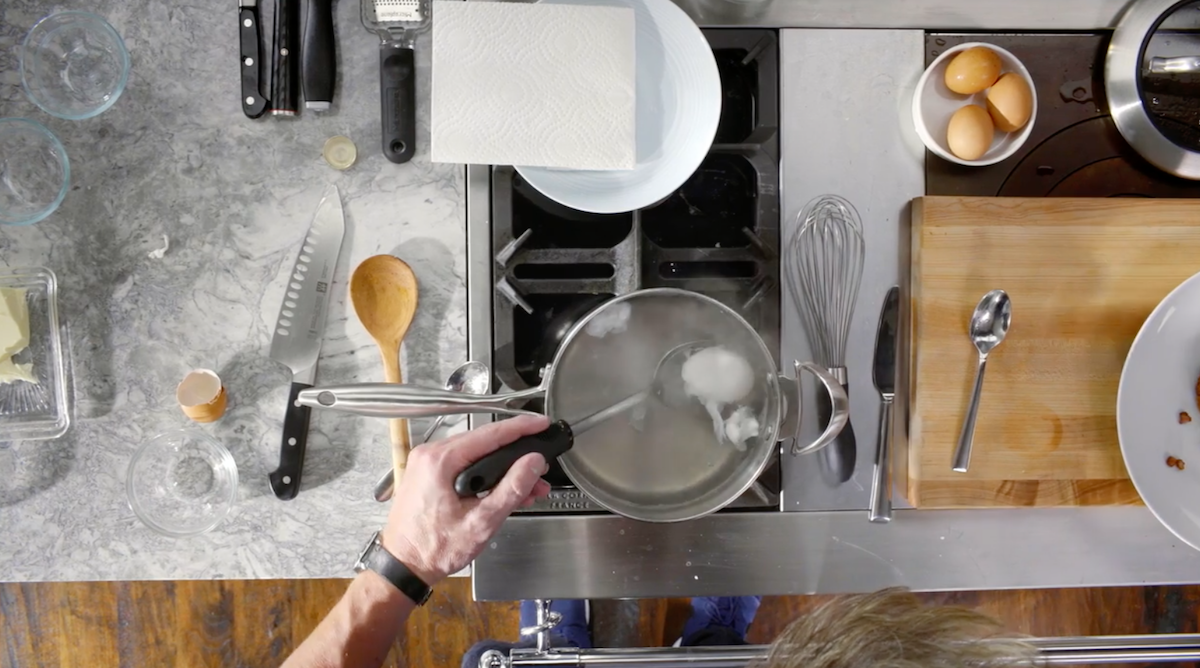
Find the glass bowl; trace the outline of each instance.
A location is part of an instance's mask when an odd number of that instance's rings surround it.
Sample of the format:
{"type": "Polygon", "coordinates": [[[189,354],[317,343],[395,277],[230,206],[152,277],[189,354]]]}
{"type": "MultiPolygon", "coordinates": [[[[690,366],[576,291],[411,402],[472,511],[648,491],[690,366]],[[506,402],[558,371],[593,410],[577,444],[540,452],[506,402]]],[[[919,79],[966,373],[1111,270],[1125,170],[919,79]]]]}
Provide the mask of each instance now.
{"type": "Polygon", "coordinates": [[[0,122],[0,224],[17,225],[29,225],[44,219],[56,210],[66,195],[69,182],[69,162],[63,145],[49,129],[32,120],[16,118],[2,118],[0,122]]]}
{"type": "Polygon", "coordinates": [[[126,488],[130,507],[147,526],[163,535],[181,537],[203,533],[217,526],[229,513],[236,495],[238,474],[235,462],[227,448],[206,433],[196,429],[182,429],[159,434],[142,444],[134,454],[127,473],[126,488]]]}
{"type": "Polygon", "coordinates": [[[69,11],[49,15],[38,22],[29,32],[21,48],[20,61],[22,83],[28,97],[40,108],[53,116],[69,120],[81,120],[98,115],[113,105],[122,93],[127,83],[130,67],[130,56],[120,35],[103,18],[87,12],[69,11]]]}
{"type": "Polygon", "coordinates": [[[0,270],[0,288],[24,290],[29,319],[29,342],[27,347],[13,355],[12,361],[18,364],[30,364],[35,383],[17,381],[0,385],[0,441],[54,439],[66,433],[70,424],[65,357],[57,309],[57,284],[55,274],[47,268],[27,267],[0,270]]]}

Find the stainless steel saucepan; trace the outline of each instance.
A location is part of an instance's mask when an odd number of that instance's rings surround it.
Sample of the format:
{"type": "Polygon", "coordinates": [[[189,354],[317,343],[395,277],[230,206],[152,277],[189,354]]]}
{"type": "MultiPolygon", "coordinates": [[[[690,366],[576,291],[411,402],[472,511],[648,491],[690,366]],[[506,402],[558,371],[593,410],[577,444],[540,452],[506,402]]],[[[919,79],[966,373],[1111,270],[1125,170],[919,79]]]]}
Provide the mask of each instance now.
{"type": "MultiPolygon", "coordinates": [[[[523,454],[533,451],[557,457],[571,482],[603,507],[633,519],[661,522],[680,521],[705,516],[731,503],[753,484],[778,450],[780,440],[798,435],[801,415],[799,372],[802,368],[817,376],[832,399],[833,417],[822,435],[808,445],[793,444],[792,455],[816,452],[830,444],[848,420],[848,397],[836,378],[824,369],[810,363],[794,362],[797,379],[781,375],[765,342],[745,319],[722,303],[698,293],[669,288],[640,290],[605,302],[582,318],[567,334],[538,387],[500,395],[476,396],[408,385],[372,384],[312,388],[299,394],[299,404],[381,418],[413,418],[462,413],[528,414],[521,404],[528,399],[544,398],[545,412],[554,422],[549,430],[501,448],[494,457],[504,463],[499,473],[523,454]],[[698,341],[714,342],[745,360],[752,372],[752,388],[746,396],[729,404],[682,407],[677,402],[663,400],[654,376],[669,354],[698,341]],[[738,447],[731,441],[729,421],[737,419],[744,436],[747,424],[756,422],[757,432],[738,447]],[[569,427],[587,424],[586,433],[569,427]]],[[[475,493],[481,487],[472,485],[459,493],[475,493]]]]}
{"type": "Polygon", "coordinates": [[[1195,0],[1134,0],[1127,5],[1112,34],[1105,62],[1105,91],[1114,123],[1125,141],[1151,164],[1167,172],[1187,179],[1200,180],[1200,57],[1200,19],[1195,0]]]}

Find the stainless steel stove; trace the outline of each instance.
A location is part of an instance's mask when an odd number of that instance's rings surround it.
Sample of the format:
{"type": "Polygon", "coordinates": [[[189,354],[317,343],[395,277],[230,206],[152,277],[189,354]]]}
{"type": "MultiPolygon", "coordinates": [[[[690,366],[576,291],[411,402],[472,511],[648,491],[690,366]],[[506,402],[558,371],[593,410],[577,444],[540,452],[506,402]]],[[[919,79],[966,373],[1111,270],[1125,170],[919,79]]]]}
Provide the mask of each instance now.
{"type": "MultiPolygon", "coordinates": [[[[777,32],[773,30],[706,29],[722,78],[723,107],[714,145],[700,167],[675,193],[651,207],[623,214],[599,215],[574,210],[549,200],[527,184],[511,166],[468,168],[468,333],[470,358],[489,363],[498,382],[517,390],[537,385],[541,369],[552,360],[562,337],[579,318],[608,298],[648,287],[676,287],[704,293],[738,310],[762,334],[778,359],[780,325],[779,92],[777,32]]],[[[526,513],[601,512],[554,464],[547,478],[554,488],[550,496],[526,513]]],[[[728,509],[780,509],[780,470],[778,457],[750,491],[728,509]]]]}

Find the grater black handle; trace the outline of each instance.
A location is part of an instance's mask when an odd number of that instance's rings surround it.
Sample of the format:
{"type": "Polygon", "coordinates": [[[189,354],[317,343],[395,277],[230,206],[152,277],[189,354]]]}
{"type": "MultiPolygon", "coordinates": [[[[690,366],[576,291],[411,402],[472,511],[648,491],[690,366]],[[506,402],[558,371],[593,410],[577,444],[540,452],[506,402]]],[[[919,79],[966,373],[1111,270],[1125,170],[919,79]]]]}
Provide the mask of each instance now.
{"type": "Polygon", "coordinates": [[[382,149],[385,156],[391,162],[400,164],[410,161],[415,153],[415,77],[414,52],[412,48],[398,43],[385,41],[381,44],[380,53],[382,149]]]}

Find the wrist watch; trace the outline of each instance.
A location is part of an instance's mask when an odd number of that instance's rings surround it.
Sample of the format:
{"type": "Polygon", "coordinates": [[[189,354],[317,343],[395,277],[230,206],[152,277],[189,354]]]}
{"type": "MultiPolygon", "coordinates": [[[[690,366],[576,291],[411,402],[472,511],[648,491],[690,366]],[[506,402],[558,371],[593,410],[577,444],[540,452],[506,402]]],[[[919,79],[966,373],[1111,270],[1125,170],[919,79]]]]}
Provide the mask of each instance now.
{"type": "Polygon", "coordinates": [[[381,532],[376,531],[368,544],[359,556],[354,568],[356,574],[365,570],[373,571],[386,579],[402,593],[420,606],[424,605],[431,596],[433,589],[384,548],[381,542],[381,532]]]}

